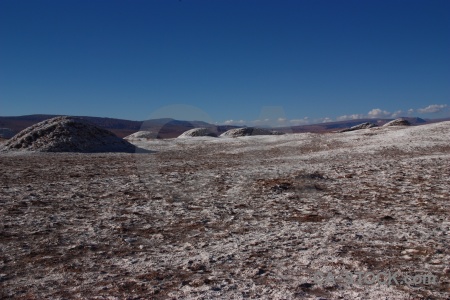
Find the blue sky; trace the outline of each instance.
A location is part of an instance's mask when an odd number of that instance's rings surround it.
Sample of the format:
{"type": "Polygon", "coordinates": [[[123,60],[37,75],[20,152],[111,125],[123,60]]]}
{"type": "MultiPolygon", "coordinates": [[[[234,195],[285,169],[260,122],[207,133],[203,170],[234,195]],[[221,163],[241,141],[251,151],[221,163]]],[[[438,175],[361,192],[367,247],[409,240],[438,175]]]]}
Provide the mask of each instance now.
{"type": "Polygon", "coordinates": [[[347,0],[276,1],[256,0],[131,0],[127,1],[103,0],[1,0],[0,5],[0,115],[49,114],[85,115],[142,120],[152,117],[173,117],[189,120],[201,118],[210,122],[253,125],[266,118],[291,125],[365,117],[419,116],[429,118],[450,117],[450,1],[378,0],[351,1],[347,0]]]}

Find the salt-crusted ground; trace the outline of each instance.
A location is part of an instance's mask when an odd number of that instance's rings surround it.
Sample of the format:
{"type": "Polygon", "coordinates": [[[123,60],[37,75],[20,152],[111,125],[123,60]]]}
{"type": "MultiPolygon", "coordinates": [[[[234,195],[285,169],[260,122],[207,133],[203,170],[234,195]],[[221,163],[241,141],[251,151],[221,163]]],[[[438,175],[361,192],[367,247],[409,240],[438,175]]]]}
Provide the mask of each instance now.
{"type": "Polygon", "coordinates": [[[138,146],[158,152],[130,154],[0,153],[0,298],[31,299],[228,299],[254,298],[281,299],[450,299],[450,263],[450,122],[414,127],[374,128],[335,134],[301,134],[231,138],[211,138],[207,137],[135,142],[138,146]],[[344,272],[398,272],[413,277],[428,273],[437,276],[436,284],[406,284],[398,277],[399,284],[349,285],[345,282],[316,282],[316,271],[333,274],[337,277],[344,272]]]}

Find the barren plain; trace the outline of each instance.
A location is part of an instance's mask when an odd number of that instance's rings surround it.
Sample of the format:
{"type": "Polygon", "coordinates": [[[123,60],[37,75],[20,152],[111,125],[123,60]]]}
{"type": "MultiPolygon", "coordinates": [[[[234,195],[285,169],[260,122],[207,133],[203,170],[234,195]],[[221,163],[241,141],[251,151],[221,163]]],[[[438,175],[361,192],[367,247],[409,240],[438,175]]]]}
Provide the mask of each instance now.
{"type": "Polygon", "coordinates": [[[364,299],[450,299],[450,121],[422,126],[373,128],[343,133],[311,134],[312,133],[230,138],[201,137],[188,139],[134,140],[134,144],[154,153],[91,154],[19,152],[0,153],[0,299],[364,299]],[[370,283],[368,277],[358,283],[358,274],[399,272],[398,281],[370,283]],[[345,272],[355,273],[353,285],[337,279],[345,272]],[[435,275],[435,282],[401,280],[407,278],[420,279],[421,274],[435,275]],[[333,274],[335,280],[320,281],[317,274],[333,274]]]}

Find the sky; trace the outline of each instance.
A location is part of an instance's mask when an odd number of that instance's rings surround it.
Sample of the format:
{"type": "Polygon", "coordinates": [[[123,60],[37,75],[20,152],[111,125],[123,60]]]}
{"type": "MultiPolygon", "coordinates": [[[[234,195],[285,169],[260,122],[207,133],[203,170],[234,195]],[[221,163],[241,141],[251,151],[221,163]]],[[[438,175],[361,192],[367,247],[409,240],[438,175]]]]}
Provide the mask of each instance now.
{"type": "Polygon", "coordinates": [[[280,125],[295,125],[361,118],[393,118],[401,116],[417,116],[425,118],[450,117],[450,1],[426,0],[290,0],[121,0],[0,0],[0,116],[36,114],[55,114],[106,117],[139,120],[157,117],[172,117],[185,120],[201,120],[220,124],[257,125],[261,122],[274,122],[280,125]]]}

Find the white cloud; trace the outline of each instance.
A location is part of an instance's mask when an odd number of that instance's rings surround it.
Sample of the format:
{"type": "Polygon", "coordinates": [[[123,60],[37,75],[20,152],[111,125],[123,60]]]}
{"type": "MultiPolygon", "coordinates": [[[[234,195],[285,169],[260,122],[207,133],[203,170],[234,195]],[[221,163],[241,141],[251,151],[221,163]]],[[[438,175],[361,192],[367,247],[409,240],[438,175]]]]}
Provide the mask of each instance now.
{"type": "MultiPolygon", "coordinates": [[[[378,108],[371,109],[367,114],[352,114],[339,116],[334,120],[338,121],[353,120],[370,118],[374,119],[381,118],[398,118],[406,115],[410,116],[416,113],[420,113],[424,114],[431,113],[437,113],[445,110],[449,106],[446,104],[434,104],[426,107],[417,109],[399,110],[392,112],[378,108]]],[[[253,121],[235,120],[227,120],[222,124],[229,125],[243,125],[247,124],[250,126],[260,126],[269,127],[286,126],[291,125],[291,126],[323,123],[335,121],[328,117],[314,119],[310,119],[307,117],[296,119],[291,119],[289,120],[282,116],[270,119],[268,118],[261,118],[253,121]]]]}
{"type": "Polygon", "coordinates": [[[305,117],[302,119],[293,119],[289,120],[290,123],[295,126],[296,125],[302,125],[309,124],[310,122],[309,117],[305,117]]]}
{"type": "Polygon", "coordinates": [[[441,111],[448,106],[447,105],[447,104],[440,105],[434,104],[432,105],[430,105],[424,108],[419,108],[417,111],[420,113],[437,113],[441,111]]]}
{"type": "Polygon", "coordinates": [[[258,119],[256,120],[250,121],[249,123],[253,126],[267,126],[268,124],[269,123],[265,120],[262,120],[258,119]]]}
{"type": "Polygon", "coordinates": [[[365,118],[365,116],[361,114],[353,114],[351,115],[346,115],[340,116],[336,118],[337,121],[352,120],[365,118]]]}
{"type": "Polygon", "coordinates": [[[391,114],[392,119],[393,118],[397,118],[400,117],[403,113],[403,111],[401,110],[399,110],[391,114]]]}
{"type": "Polygon", "coordinates": [[[333,119],[332,119],[328,117],[323,117],[325,118],[320,118],[314,119],[312,123],[320,123],[333,122],[333,119]]]}
{"type": "Polygon", "coordinates": [[[372,118],[376,118],[387,117],[391,116],[391,113],[387,111],[384,110],[384,111],[378,108],[374,109],[372,109],[372,110],[368,112],[368,117],[372,118]]]}
{"type": "Polygon", "coordinates": [[[250,121],[247,122],[249,126],[264,127],[273,127],[288,126],[289,124],[287,119],[285,118],[279,117],[281,118],[271,119],[267,118],[260,120],[262,119],[258,119],[250,121]]]}
{"type": "Polygon", "coordinates": [[[330,118],[326,117],[324,118],[322,118],[321,122],[324,123],[330,122],[334,121],[330,118]]]}
{"type": "Polygon", "coordinates": [[[245,121],[243,120],[234,120],[230,119],[232,120],[227,120],[222,123],[225,125],[241,125],[245,124],[245,121]]]}
{"type": "MultiPolygon", "coordinates": [[[[366,114],[368,115],[360,114],[356,114],[346,115],[340,116],[336,118],[337,121],[352,120],[370,118],[396,118],[404,114],[404,111],[400,110],[394,111],[396,112],[391,112],[377,108],[371,110],[366,114]]],[[[414,111],[408,111],[408,113],[412,113],[414,111]]]]}

